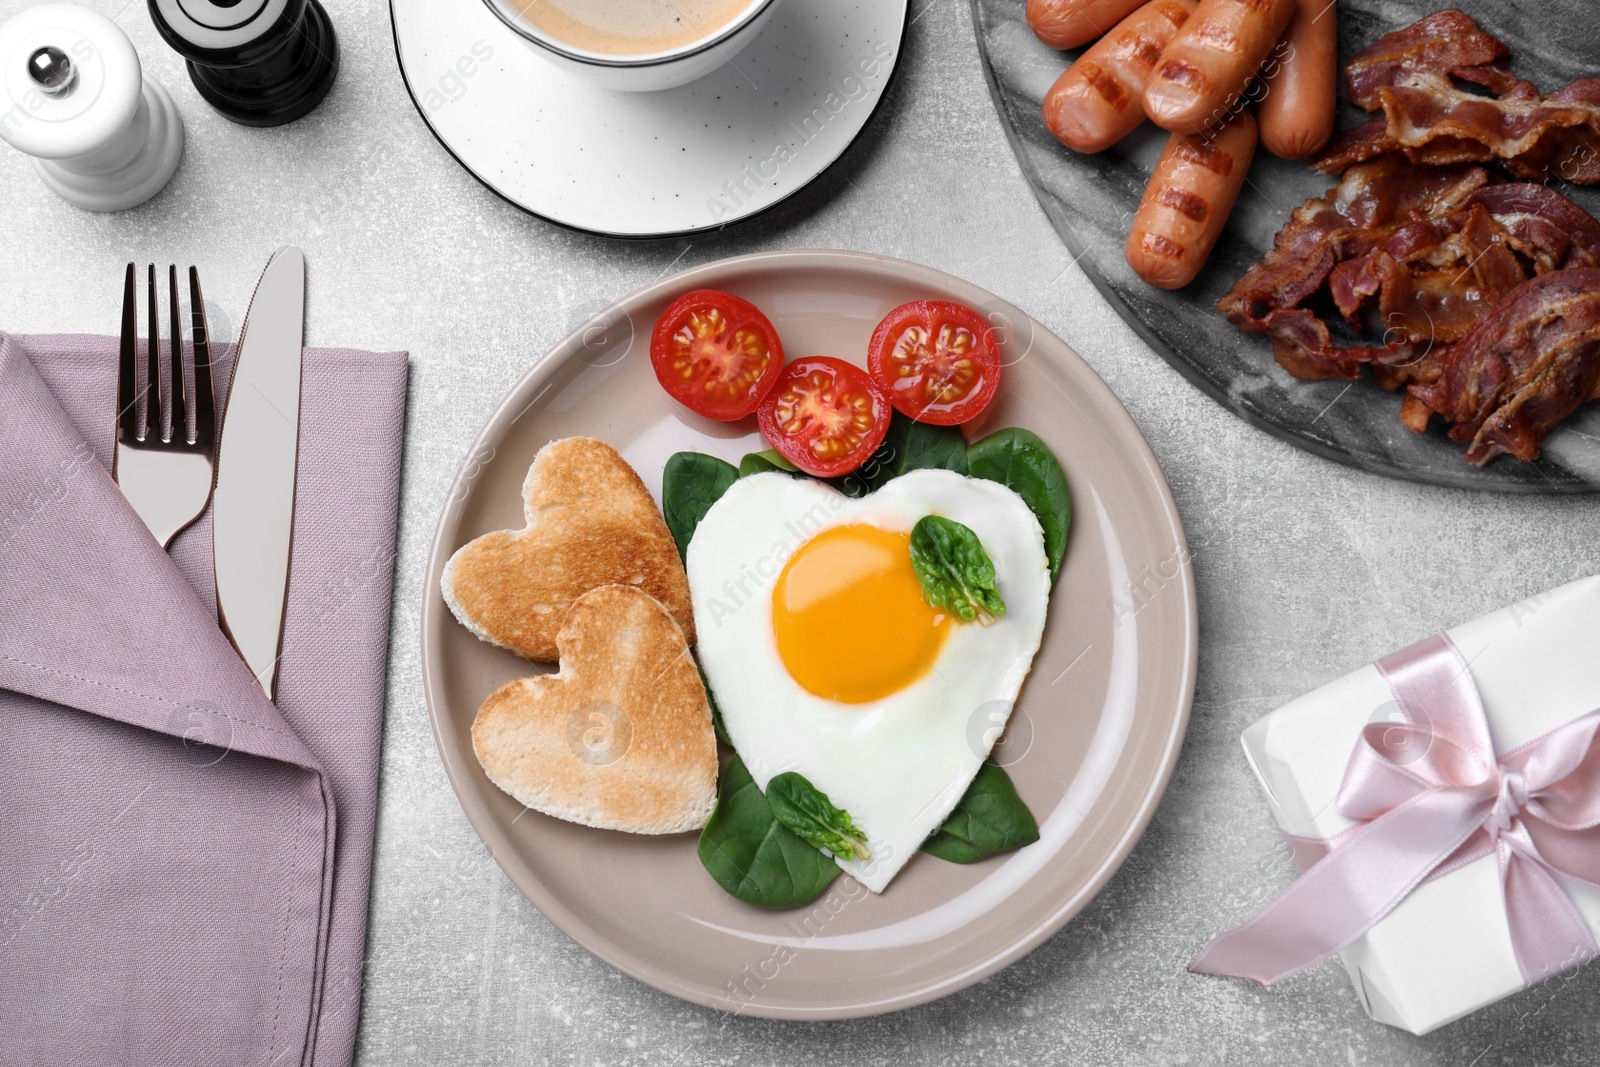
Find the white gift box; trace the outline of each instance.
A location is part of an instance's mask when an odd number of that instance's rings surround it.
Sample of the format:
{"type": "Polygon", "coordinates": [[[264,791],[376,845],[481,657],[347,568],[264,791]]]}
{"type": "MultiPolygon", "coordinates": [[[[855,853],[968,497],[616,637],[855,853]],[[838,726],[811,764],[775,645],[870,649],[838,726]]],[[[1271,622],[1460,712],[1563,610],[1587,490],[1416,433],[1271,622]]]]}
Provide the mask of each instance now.
{"type": "MultiPolygon", "coordinates": [[[[1490,854],[1421,885],[1340,955],[1365,1009],[1375,1019],[1421,1035],[1526,987],[1513,950],[1496,857],[1490,854]]],[[[1495,752],[1500,755],[1600,706],[1600,576],[1588,577],[1450,629],[1481,695],[1495,752]]],[[[1284,833],[1326,839],[1354,824],[1334,804],[1351,754],[1366,724],[1400,719],[1392,693],[1374,664],[1369,664],[1258,719],[1241,737],[1245,752],[1284,833]]],[[[1564,881],[1583,919],[1600,934],[1600,891],[1564,881]]]]}

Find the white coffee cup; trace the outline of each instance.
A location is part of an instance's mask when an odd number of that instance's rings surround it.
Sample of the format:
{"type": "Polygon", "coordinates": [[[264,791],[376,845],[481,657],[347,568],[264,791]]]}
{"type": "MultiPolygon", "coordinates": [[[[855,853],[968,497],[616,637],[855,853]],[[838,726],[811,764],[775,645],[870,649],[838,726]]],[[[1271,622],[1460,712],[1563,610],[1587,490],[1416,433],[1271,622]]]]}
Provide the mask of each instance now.
{"type": "Polygon", "coordinates": [[[554,37],[525,18],[516,0],[483,0],[496,16],[548,61],[590,83],[603,88],[627,91],[656,91],[680,86],[702,78],[731,60],[754,40],[779,4],[779,0],[751,0],[741,12],[710,35],[669,50],[635,55],[616,55],[586,50],[554,37]]]}

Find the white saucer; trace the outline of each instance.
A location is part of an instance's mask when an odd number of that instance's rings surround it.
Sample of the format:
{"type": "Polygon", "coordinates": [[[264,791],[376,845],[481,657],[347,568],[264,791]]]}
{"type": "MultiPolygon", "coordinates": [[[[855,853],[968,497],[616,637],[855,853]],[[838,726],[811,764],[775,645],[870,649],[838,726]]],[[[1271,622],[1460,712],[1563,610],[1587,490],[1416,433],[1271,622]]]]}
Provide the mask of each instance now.
{"type": "Polygon", "coordinates": [[[859,134],[878,105],[897,65],[909,0],[788,0],[752,45],[715,73],[681,88],[651,93],[627,93],[594,88],[557,69],[496,18],[482,0],[389,0],[397,54],[408,92],[430,130],[470,173],[511,203],[556,223],[612,237],[661,237],[714,229],[765,210],[796,192],[829,166],[859,134]]]}

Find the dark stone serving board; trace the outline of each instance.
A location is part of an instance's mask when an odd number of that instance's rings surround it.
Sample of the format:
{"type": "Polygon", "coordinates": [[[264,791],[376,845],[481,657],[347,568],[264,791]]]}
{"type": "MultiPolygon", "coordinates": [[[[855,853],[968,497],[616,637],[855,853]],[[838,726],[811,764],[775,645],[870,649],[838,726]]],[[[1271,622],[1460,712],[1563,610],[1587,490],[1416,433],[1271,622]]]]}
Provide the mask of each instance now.
{"type": "MultiPolygon", "coordinates": [[[[1024,0],[971,0],[978,41],[992,95],[1022,169],[1061,238],[1111,305],[1172,365],[1218,402],[1260,428],[1328,458],[1380,474],[1442,485],[1512,492],[1578,492],[1600,490],[1600,403],[1579,410],[1548,439],[1537,465],[1504,456],[1482,469],[1470,465],[1435,422],[1426,435],[1414,435],[1398,421],[1400,398],[1369,381],[1302,382],[1277,366],[1265,337],[1243,335],[1214,311],[1217,301],[1268,248],[1294,206],[1331,188],[1332,181],[1301,162],[1282,161],[1260,152],[1223,236],[1199,280],[1172,293],[1147,285],[1129,269],[1122,254],[1127,228],[1166,134],[1147,123],[1119,145],[1099,155],[1079,155],[1063,147],[1045,130],[1040,113],[1044,93],[1076,54],[1057,52],[1038,41],[1024,22],[1024,0]]],[[[1458,0],[1459,6],[1511,47],[1512,69],[1548,93],[1578,76],[1600,76],[1600,26],[1593,0],[1458,0]]],[[[1341,63],[1378,37],[1448,3],[1339,0],[1341,63]]],[[[1577,189],[1562,183],[1558,189],[1600,217],[1600,187],[1577,189]]],[[[1342,101],[1339,129],[1355,125],[1365,115],[1342,101]]]]}

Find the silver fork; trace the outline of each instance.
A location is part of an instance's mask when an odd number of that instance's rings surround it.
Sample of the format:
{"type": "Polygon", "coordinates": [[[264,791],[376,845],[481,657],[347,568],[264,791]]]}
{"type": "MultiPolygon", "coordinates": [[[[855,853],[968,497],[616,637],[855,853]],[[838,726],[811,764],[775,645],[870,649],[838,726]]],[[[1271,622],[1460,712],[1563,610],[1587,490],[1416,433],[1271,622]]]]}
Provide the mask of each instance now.
{"type": "Polygon", "coordinates": [[[129,262],[125,276],[119,370],[117,444],[113,473],[124,495],[163,549],[202,513],[210,497],[214,481],[215,425],[211,361],[203,302],[197,270],[191,265],[188,273],[192,338],[192,406],[185,370],[176,265],[169,266],[169,355],[163,380],[155,264],[148,267],[148,327],[145,386],[141,391],[138,382],[138,325],[135,265],[129,262]]]}

